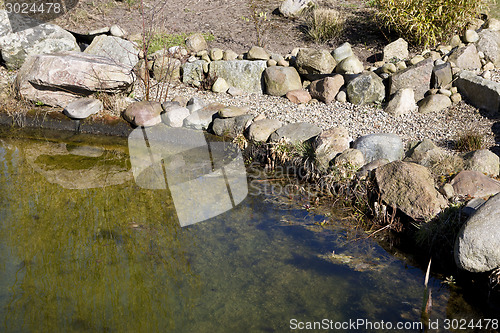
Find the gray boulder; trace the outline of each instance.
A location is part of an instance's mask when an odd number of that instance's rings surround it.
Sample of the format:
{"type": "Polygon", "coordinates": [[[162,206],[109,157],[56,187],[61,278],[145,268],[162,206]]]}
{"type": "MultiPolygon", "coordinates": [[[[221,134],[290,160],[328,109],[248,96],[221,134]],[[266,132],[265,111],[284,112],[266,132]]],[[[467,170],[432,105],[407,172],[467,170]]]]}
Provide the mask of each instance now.
{"type": "Polygon", "coordinates": [[[114,93],[127,90],[134,81],[135,77],[130,68],[117,64],[108,58],[81,53],[71,53],[59,54],[43,54],[32,56],[26,60],[16,77],[15,84],[16,91],[24,98],[34,101],[39,101],[48,105],[65,107],[78,96],[99,92],[114,93]]]}
{"type": "Polygon", "coordinates": [[[207,130],[219,111],[221,109],[225,107],[224,105],[217,103],[213,103],[204,107],[193,112],[187,117],[184,119],[183,124],[184,127],[193,129],[198,130],[207,130]]]}
{"type": "Polygon", "coordinates": [[[295,68],[291,67],[271,66],[266,69],[263,76],[266,87],[266,91],[269,95],[278,96],[283,96],[288,92],[292,90],[297,90],[302,88],[302,83],[299,75],[295,68]]]}
{"type": "Polygon", "coordinates": [[[163,53],[156,56],[153,65],[153,75],[157,81],[171,81],[180,79],[180,75],[182,65],[180,60],[170,56],[166,53],[163,53]]]}
{"type": "Polygon", "coordinates": [[[249,112],[249,108],[248,107],[228,106],[219,110],[219,117],[224,118],[231,118],[243,115],[245,115],[249,112]]]}
{"type": "Polygon", "coordinates": [[[414,94],[413,90],[409,88],[403,88],[397,92],[389,102],[385,109],[386,112],[396,117],[416,111],[418,107],[415,101],[414,94]]]}
{"type": "Polygon", "coordinates": [[[452,186],[456,195],[464,196],[479,197],[484,197],[494,195],[500,192],[500,182],[492,179],[477,171],[463,170],[459,174],[455,176],[451,183],[452,186]]]}
{"type": "Polygon", "coordinates": [[[346,42],[333,50],[332,54],[336,62],[339,63],[343,60],[349,57],[354,55],[351,46],[348,42],[346,42]]]}
{"type": "Polygon", "coordinates": [[[455,262],[459,268],[472,272],[486,272],[500,267],[500,194],[497,194],[485,203],[472,215],[461,229],[455,243],[455,262]]]}
{"type": "Polygon", "coordinates": [[[274,133],[272,133],[269,139],[271,141],[278,141],[284,139],[288,141],[292,144],[299,144],[319,135],[323,131],[317,126],[309,123],[303,122],[298,122],[285,125],[276,130],[274,133]]]}
{"type": "Polygon", "coordinates": [[[385,46],[383,50],[383,60],[384,62],[388,62],[398,60],[404,60],[409,57],[408,44],[403,38],[399,38],[399,39],[385,46]]]}
{"type": "Polygon", "coordinates": [[[91,115],[99,113],[103,109],[103,105],[101,101],[93,98],[80,98],[70,103],[64,108],[63,113],[69,117],[75,119],[85,119],[91,115]]]}
{"type": "Polygon", "coordinates": [[[364,164],[365,166],[365,160],[363,154],[360,150],[356,149],[349,148],[344,151],[337,156],[336,157],[334,161],[335,165],[338,166],[349,166],[355,170],[356,170],[360,169],[364,164]]]}
{"type": "Polygon", "coordinates": [[[253,122],[250,126],[248,132],[248,136],[250,140],[258,142],[267,142],[271,134],[282,126],[282,124],[279,120],[273,119],[264,119],[253,122]]]}
{"type": "Polygon", "coordinates": [[[314,142],[315,153],[316,155],[316,160],[321,168],[326,169],[328,168],[330,162],[338,155],[348,149],[351,140],[348,133],[347,129],[343,127],[335,127],[322,132],[321,134],[317,136],[314,142]]]}
{"type": "Polygon", "coordinates": [[[263,72],[267,68],[266,61],[259,60],[255,61],[243,60],[235,60],[231,61],[214,61],[209,64],[209,72],[212,77],[216,76],[224,78],[229,85],[229,86],[238,88],[246,92],[253,93],[263,93],[262,76],[263,72]]]}
{"type": "Polygon", "coordinates": [[[364,104],[373,103],[380,103],[384,100],[385,96],[385,87],[381,78],[376,74],[372,72],[362,74],[350,81],[347,85],[347,93],[348,99],[351,103],[360,105],[364,104]]]}
{"type": "Polygon", "coordinates": [[[296,89],[298,90],[292,90],[288,92],[287,91],[286,97],[292,102],[297,104],[301,104],[308,103],[312,98],[309,92],[305,90],[301,89],[296,89]]]}
{"type": "Polygon", "coordinates": [[[418,112],[424,114],[436,112],[439,112],[451,106],[452,104],[451,100],[448,96],[440,94],[436,94],[434,95],[430,95],[419,101],[418,106],[418,112]]]}
{"type": "Polygon", "coordinates": [[[340,74],[358,74],[363,72],[364,68],[363,64],[356,56],[352,55],[342,60],[336,67],[336,72],[340,74]]]}
{"type": "Polygon", "coordinates": [[[432,82],[431,86],[436,89],[449,87],[451,84],[453,79],[452,70],[451,66],[449,62],[447,62],[442,64],[434,66],[432,73],[432,82]]]}
{"type": "Polygon", "coordinates": [[[285,0],[280,4],[279,11],[283,16],[287,17],[294,17],[299,16],[302,12],[312,1],[310,0],[285,0]]]}
{"type": "Polygon", "coordinates": [[[463,96],[474,106],[481,109],[484,109],[491,112],[498,112],[500,107],[500,83],[489,80],[487,80],[468,71],[461,71],[458,75],[457,79],[455,81],[455,85],[462,96],[463,96]]]}
{"type": "Polygon", "coordinates": [[[365,164],[379,159],[388,159],[390,162],[403,159],[404,153],[404,146],[400,137],[395,134],[389,134],[381,133],[379,134],[372,134],[360,137],[353,143],[353,148],[360,150],[362,152],[365,159],[365,164]]]}
{"type": "Polygon", "coordinates": [[[403,161],[416,163],[430,168],[432,162],[437,160],[446,153],[445,151],[436,145],[429,139],[425,139],[412,145],[407,152],[407,156],[403,161]]]}
{"type": "Polygon", "coordinates": [[[301,48],[297,54],[295,66],[300,74],[305,75],[329,74],[332,73],[336,66],[336,62],[332,55],[328,51],[324,50],[319,50],[308,48],[301,48]]]}
{"type": "Polygon", "coordinates": [[[447,201],[435,188],[434,178],[431,173],[426,167],[417,164],[398,161],[397,161],[378,167],[375,172],[376,179],[381,195],[381,199],[389,206],[397,208],[412,219],[427,221],[434,217],[448,206],[447,201]]]}
{"type": "Polygon", "coordinates": [[[327,77],[323,79],[317,80],[312,82],[309,87],[311,96],[313,98],[315,98],[326,103],[330,103],[334,101],[336,96],[341,88],[344,84],[344,79],[342,75],[336,75],[332,77],[327,77]]]}
{"type": "Polygon", "coordinates": [[[248,51],[247,55],[247,59],[250,60],[267,60],[270,58],[270,54],[263,48],[258,46],[252,46],[250,50],[248,51]]]}
{"type": "Polygon", "coordinates": [[[434,65],[433,60],[429,58],[394,74],[389,79],[389,92],[391,96],[399,90],[405,88],[411,88],[415,94],[415,100],[418,101],[424,98],[425,93],[429,90],[431,81],[432,72],[434,65]]]}
{"type": "Polygon", "coordinates": [[[197,60],[193,62],[186,62],[182,67],[182,81],[184,84],[191,85],[198,87],[200,86],[203,79],[203,64],[207,62],[201,60],[197,60]]]}
{"type": "Polygon", "coordinates": [[[212,130],[216,135],[225,137],[234,138],[243,133],[250,125],[254,116],[247,114],[246,115],[242,115],[231,118],[216,118],[213,123],[212,130]]]}
{"type": "Polygon", "coordinates": [[[207,43],[205,39],[201,33],[195,33],[186,38],[185,43],[188,50],[194,52],[198,52],[204,50],[206,50],[208,47],[207,43]]]}
{"type": "Polygon", "coordinates": [[[191,97],[193,98],[189,99],[186,105],[186,109],[187,107],[191,114],[192,113],[205,107],[206,106],[206,102],[200,98],[196,97],[191,97]]]}
{"type": "Polygon", "coordinates": [[[449,61],[455,63],[457,67],[463,70],[473,70],[481,68],[481,62],[475,44],[469,44],[469,45],[456,49],[449,57],[449,61]]]}
{"type": "Polygon", "coordinates": [[[487,61],[491,61],[496,67],[500,66],[500,31],[494,31],[486,29],[479,33],[479,39],[476,45],[478,50],[479,51],[483,52],[487,61]]]}
{"type": "Polygon", "coordinates": [[[185,119],[190,115],[190,111],[186,108],[179,105],[172,104],[167,107],[164,107],[165,112],[161,114],[161,118],[163,123],[171,127],[182,127],[185,119]]]}
{"type": "Polygon", "coordinates": [[[470,170],[477,171],[488,175],[494,177],[498,177],[500,170],[500,158],[494,153],[490,151],[485,149],[481,149],[469,153],[464,156],[465,164],[465,169],[470,170]]]}
{"type": "Polygon", "coordinates": [[[1,56],[6,66],[10,69],[17,69],[21,67],[28,56],[40,54],[54,53],[68,51],[81,51],[73,35],[60,27],[52,24],[39,24],[32,19],[23,15],[9,14],[4,10],[0,10],[0,44],[1,56]],[[12,29],[13,25],[16,29],[15,33],[12,29]]]}
{"type": "Polygon", "coordinates": [[[123,114],[124,119],[130,123],[135,126],[139,126],[150,127],[159,124],[162,120],[160,115],[163,111],[161,104],[157,102],[149,101],[143,101],[139,102],[135,102],[128,106],[123,114]]]}
{"type": "Polygon", "coordinates": [[[85,49],[84,53],[110,58],[115,62],[130,68],[131,70],[136,65],[139,60],[138,56],[139,50],[137,44],[121,38],[112,36],[100,35],[95,37],[90,45],[85,49]]]}

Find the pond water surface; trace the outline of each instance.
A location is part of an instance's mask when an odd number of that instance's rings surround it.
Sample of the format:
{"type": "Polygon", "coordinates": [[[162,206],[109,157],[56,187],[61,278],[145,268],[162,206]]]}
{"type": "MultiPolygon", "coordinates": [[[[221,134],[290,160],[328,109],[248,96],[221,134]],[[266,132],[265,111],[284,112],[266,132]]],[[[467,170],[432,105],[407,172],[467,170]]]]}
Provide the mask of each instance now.
{"type": "MultiPolygon", "coordinates": [[[[165,190],[148,190],[137,186],[132,177],[126,141],[104,138],[91,143],[84,136],[72,136],[57,140],[41,137],[34,139],[11,139],[12,133],[4,133],[0,146],[0,332],[287,332],[295,322],[330,320],[336,323],[365,320],[375,325],[420,322],[423,297],[424,272],[405,261],[404,256],[390,254],[371,239],[353,241],[338,217],[321,215],[304,209],[302,200],[271,193],[269,183],[260,179],[252,180],[247,198],[235,208],[209,220],[181,228],[175,218],[174,205],[165,190]],[[331,223],[326,229],[320,225],[323,221],[331,223]]],[[[430,320],[440,320],[440,329],[431,332],[444,331],[444,319],[478,319],[484,316],[466,303],[458,293],[436,279],[431,278],[433,305],[430,320]]],[[[391,330],[359,326],[351,332],[391,330]]],[[[419,332],[416,326],[412,329],[395,331],[419,332]]]]}

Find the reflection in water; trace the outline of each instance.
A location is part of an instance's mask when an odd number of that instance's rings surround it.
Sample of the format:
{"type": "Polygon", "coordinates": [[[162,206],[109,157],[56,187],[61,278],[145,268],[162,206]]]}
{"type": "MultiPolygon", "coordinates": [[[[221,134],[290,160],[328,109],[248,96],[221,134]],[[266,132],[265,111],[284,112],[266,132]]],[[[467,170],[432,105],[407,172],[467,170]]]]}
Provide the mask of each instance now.
{"type": "MultiPolygon", "coordinates": [[[[327,217],[311,214],[300,208],[302,204],[284,196],[260,194],[267,182],[254,182],[248,197],[234,209],[208,221],[181,228],[176,221],[173,201],[164,190],[142,189],[124,176],[130,168],[122,146],[91,149],[76,144],[21,140],[4,140],[0,146],[0,332],[92,332],[96,331],[139,332],[289,332],[290,320],[317,321],[324,319],[343,321],[360,318],[372,321],[399,322],[420,321],[424,274],[420,269],[406,265],[404,260],[384,252],[372,239],[350,243],[341,224],[334,223],[326,229],[319,223],[327,217]],[[88,180],[86,174],[61,177],[57,173],[92,169],[88,180]],[[116,179],[116,185],[108,184],[108,179],[116,179]],[[80,184],[94,185],[75,189],[80,184]],[[125,178],[112,178],[121,173],[125,178]]],[[[473,312],[457,292],[451,292],[437,280],[430,278],[433,294],[432,320],[450,318],[466,313],[476,319],[483,315],[473,312]]]]}

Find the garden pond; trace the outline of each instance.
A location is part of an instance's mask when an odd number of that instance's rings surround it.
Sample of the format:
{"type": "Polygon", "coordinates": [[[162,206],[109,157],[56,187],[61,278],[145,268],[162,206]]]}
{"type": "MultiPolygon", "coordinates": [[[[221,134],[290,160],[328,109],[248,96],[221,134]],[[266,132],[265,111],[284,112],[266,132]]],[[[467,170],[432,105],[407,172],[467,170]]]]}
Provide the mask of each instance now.
{"type": "MultiPolygon", "coordinates": [[[[165,189],[146,189],[137,185],[132,174],[127,139],[44,132],[14,132],[5,129],[0,136],[0,332],[287,332],[295,323],[328,320],[339,323],[360,320],[376,323],[420,322],[423,304],[425,271],[414,265],[408,255],[381,245],[362,232],[356,234],[346,226],[345,217],[333,211],[314,211],[302,194],[285,192],[282,182],[270,180],[259,170],[249,171],[248,195],[232,209],[199,223],[181,227],[175,217],[175,204],[165,189]]],[[[470,304],[457,288],[431,277],[432,305],[430,321],[440,320],[440,329],[431,332],[444,332],[444,320],[477,319],[489,318],[487,313],[470,304]]],[[[300,188],[300,184],[289,178],[287,188],[300,188]]],[[[358,327],[357,331],[372,331],[366,327],[358,327]]],[[[417,327],[405,331],[421,331],[417,327]]]]}

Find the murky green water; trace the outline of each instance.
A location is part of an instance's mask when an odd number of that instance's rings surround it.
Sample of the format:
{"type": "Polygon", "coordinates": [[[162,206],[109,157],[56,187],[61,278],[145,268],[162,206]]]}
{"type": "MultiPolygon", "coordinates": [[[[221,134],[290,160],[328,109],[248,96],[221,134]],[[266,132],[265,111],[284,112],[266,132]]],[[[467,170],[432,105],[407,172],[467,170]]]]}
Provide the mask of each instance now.
{"type": "MultiPolygon", "coordinates": [[[[35,140],[3,137],[0,146],[0,332],[290,332],[290,320],[307,321],[331,320],[336,322],[363,319],[373,322],[419,322],[421,313],[424,273],[385,251],[371,239],[351,242],[341,223],[332,219],[333,227],[323,228],[317,223],[330,218],[305,211],[298,197],[288,198],[271,194],[268,181],[251,182],[248,197],[234,209],[207,221],[181,228],[176,221],[173,203],[164,190],[145,190],[136,185],[131,174],[126,142],[109,143],[110,139],[101,139],[95,146],[88,146],[83,137],[71,137],[65,142],[42,138],[35,140]]],[[[461,297],[437,280],[431,279],[433,294],[432,319],[481,318],[461,297]]],[[[370,331],[362,327],[353,331],[370,331]]]]}

